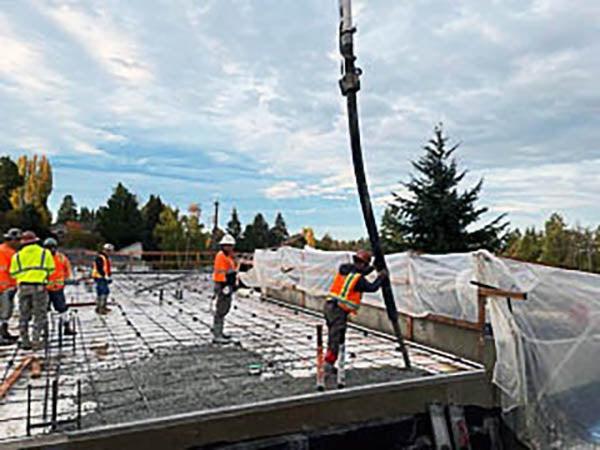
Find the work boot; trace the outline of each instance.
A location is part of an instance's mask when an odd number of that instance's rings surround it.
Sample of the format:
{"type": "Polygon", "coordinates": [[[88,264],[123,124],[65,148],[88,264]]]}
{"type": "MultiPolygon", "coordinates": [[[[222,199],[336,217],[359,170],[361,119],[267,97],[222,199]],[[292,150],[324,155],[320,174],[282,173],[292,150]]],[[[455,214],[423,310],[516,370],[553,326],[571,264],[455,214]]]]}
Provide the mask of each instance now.
{"type": "Polygon", "coordinates": [[[226,344],[228,344],[232,342],[231,338],[228,335],[226,338],[226,336],[222,334],[220,335],[215,335],[212,340],[213,344],[221,345],[226,344]]]}
{"type": "Polygon", "coordinates": [[[40,341],[34,341],[33,343],[32,341],[31,349],[34,351],[38,351],[43,349],[44,347],[44,343],[40,341]]]}
{"type": "Polygon", "coordinates": [[[30,341],[28,340],[22,340],[19,342],[19,346],[22,350],[26,350],[27,351],[32,349],[32,346],[30,341]]]}
{"type": "Polygon", "coordinates": [[[5,322],[0,325],[0,340],[15,343],[18,339],[18,337],[10,334],[8,328],[8,324],[5,322]]]}
{"type": "Polygon", "coordinates": [[[76,332],[71,326],[70,321],[69,323],[68,321],[64,323],[64,335],[69,336],[73,336],[77,334],[76,332]]]}

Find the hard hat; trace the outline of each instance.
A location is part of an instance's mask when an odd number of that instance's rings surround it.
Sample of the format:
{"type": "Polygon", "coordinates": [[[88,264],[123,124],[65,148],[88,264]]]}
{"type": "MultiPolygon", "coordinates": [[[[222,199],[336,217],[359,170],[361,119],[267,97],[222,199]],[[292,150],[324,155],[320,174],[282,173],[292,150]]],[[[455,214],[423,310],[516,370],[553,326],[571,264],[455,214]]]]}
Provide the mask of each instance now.
{"type": "Polygon", "coordinates": [[[22,231],[18,228],[11,228],[5,233],[4,238],[7,240],[17,240],[21,239],[22,235],[22,231]]]}
{"type": "Polygon", "coordinates": [[[39,239],[35,233],[36,232],[30,231],[25,231],[22,235],[21,240],[21,244],[25,245],[34,243],[39,242],[39,239]]]}
{"type": "Polygon", "coordinates": [[[110,252],[114,251],[114,246],[112,245],[113,244],[107,243],[103,245],[102,249],[107,252],[110,252]]]}
{"type": "Polygon", "coordinates": [[[49,237],[51,238],[48,238],[44,241],[43,246],[47,248],[52,247],[56,248],[57,246],[58,248],[58,243],[56,239],[49,237]]]}
{"type": "Polygon", "coordinates": [[[219,244],[219,245],[223,246],[224,245],[228,245],[235,246],[236,242],[235,238],[232,236],[228,234],[226,234],[221,240],[219,244]]]}
{"type": "Polygon", "coordinates": [[[372,253],[369,251],[363,249],[357,251],[354,256],[354,260],[363,262],[367,264],[370,264],[372,257],[372,253]]]}

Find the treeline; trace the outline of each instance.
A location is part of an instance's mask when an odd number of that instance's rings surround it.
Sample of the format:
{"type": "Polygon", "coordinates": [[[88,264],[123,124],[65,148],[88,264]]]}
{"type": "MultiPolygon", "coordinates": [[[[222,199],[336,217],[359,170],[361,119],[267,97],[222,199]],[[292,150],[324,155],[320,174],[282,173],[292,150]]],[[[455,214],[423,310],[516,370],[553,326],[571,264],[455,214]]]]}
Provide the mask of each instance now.
{"type": "Polygon", "coordinates": [[[185,212],[163,202],[160,196],[152,195],[145,204],[140,205],[136,196],[119,182],[105,205],[95,210],[84,208],[79,209],[72,195],[65,196],[59,209],[56,223],[63,228],[64,234],[63,242],[65,246],[91,248],[96,246],[101,241],[113,243],[118,249],[140,242],[145,251],[187,251],[208,250],[228,232],[238,241],[237,250],[250,252],[257,248],[280,246],[289,236],[283,215],[278,212],[272,228],[261,213],[257,214],[252,222],[243,227],[237,209],[233,209],[229,220],[225,229],[208,227],[202,222],[202,210],[198,204],[191,204],[185,212]]]}
{"type": "Polygon", "coordinates": [[[20,157],[16,162],[5,156],[0,158],[0,231],[5,232],[8,228],[15,227],[32,230],[41,235],[47,235],[51,223],[52,217],[47,205],[48,199],[52,191],[52,169],[48,159],[43,155],[40,159],[36,156],[29,158],[25,156],[20,157]]]}
{"type": "Polygon", "coordinates": [[[575,269],[592,272],[600,272],[600,227],[594,229],[577,226],[569,228],[561,214],[553,213],[545,223],[544,230],[537,230],[533,228],[528,228],[523,231],[517,229],[508,234],[506,247],[502,253],[506,256],[530,262],[537,262],[554,266],[575,269]]]}

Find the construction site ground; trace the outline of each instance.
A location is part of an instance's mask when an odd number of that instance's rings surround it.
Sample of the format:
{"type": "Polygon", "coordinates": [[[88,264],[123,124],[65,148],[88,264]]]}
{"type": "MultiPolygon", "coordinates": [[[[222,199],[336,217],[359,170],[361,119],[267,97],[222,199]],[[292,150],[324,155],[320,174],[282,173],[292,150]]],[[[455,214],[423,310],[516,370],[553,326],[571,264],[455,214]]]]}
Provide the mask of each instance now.
{"type": "MultiPolygon", "coordinates": [[[[212,410],[313,393],[319,395],[315,389],[316,326],[324,320],[317,314],[262,298],[258,292],[243,290],[236,293],[233,307],[226,320],[226,332],[231,334],[235,343],[225,346],[213,346],[211,335],[213,292],[209,276],[204,274],[132,274],[117,274],[112,285],[111,312],[105,316],[97,316],[92,305],[95,295],[91,285],[68,286],[67,293],[68,302],[79,305],[71,307],[72,319],[78,332],[75,339],[59,334],[59,320],[53,315],[50,321],[50,345],[36,354],[45,367],[40,377],[34,379],[27,369],[0,402],[0,443],[27,437],[28,391],[30,396],[29,432],[32,436],[162,417],[185,412],[212,410]],[[53,383],[57,391],[55,409],[52,400],[53,383]],[[78,401],[78,385],[81,393],[78,401]]],[[[481,369],[477,364],[413,343],[407,343],[414,369],[406,370],[400,353],[390,337],[359,328],[349,328],[347,338],[347,386],[351,387],[445,374],[454,374],[481,369]]],[[[31,353],[3,346],[0,350],[0,373],[6,380],[23,358],[31,353]]],[[[15,333],[17,322],[15,317],[10,326],[15,333]]],[[[337,389],[334,383],[329,383],[328,388],[337,389]]]]}

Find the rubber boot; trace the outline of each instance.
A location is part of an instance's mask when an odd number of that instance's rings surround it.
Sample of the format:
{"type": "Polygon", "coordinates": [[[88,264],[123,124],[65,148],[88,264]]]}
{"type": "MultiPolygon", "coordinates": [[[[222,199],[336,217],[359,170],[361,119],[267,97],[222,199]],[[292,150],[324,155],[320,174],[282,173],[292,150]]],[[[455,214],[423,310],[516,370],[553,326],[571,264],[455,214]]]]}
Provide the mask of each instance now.
{"type": "Polygon", "coordinates": [[[103,297],[103,301],[102,305],[103,313],[106,314],[110,313],[112,310],[110,307],[109,309],[107,305],[108,301],[108,296],[106,295],[104,296],[103,297]]]}
{"type": "Polygon", "coordinates": [[[18,337],[11,335],[8,330],[8,323],[4,322],[5,323],[0,324],[0,345],[9,345],[15,343],[18,339],[18,337]],[[2,344],[2,342],[6,342],[6,344],[2,344]]]}
{"type": "Polygon", "coordinates": [[[97,296],[96,300],[96,304],[95,311],[97,314],[101,314],[102,307],[101,309],[102,301],[102,296],[97,296]]]}
{"type": "Polygon", "coordinates": [[[231,342],[230,337],[223,335],[223,329],[224,325],[223,320],[215,317],[213,325],[213,344],[227,344],[231,342]]]}

